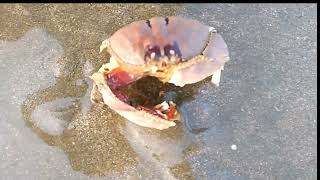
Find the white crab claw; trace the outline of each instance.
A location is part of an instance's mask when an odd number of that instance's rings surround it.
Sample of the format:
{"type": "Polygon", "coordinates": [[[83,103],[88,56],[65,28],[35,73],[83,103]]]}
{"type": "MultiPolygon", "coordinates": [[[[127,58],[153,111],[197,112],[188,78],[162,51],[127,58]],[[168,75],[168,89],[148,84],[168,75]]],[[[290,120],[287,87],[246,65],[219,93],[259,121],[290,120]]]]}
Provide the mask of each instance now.
{"type": "Polygon", "coordinates": [[[157,108],[162,110],[160,111],[165,111],[169,109],[169,104],[165,101],[163,101],[163,102],[155,106],[157,108]]]}
{"type": "Polygon", "coordinates": [[[209,27],[209,32],[213,32],[214,33],[218,31],[213,27],[209,27]]]}
{"type": "Polygon", "coordinates": [[[100,47],[100,49],[99,53],[100,53],[106,48],[109,46],[109,39],[107,39],[103,41],[100,47]]]}
{"type": "Polygon", "coordinates": [[[219,86],[221,74],[222,69],[223,71],[223,65],[220,69],[220,70],[215,71],[212,76],[211,81],[214,85],[219,86]]]}
{"type": "Polygon", "coordinates": [[[169,104],[172,106],[176,106],[176,105],[173,101],[169,101],[169,104]]]}

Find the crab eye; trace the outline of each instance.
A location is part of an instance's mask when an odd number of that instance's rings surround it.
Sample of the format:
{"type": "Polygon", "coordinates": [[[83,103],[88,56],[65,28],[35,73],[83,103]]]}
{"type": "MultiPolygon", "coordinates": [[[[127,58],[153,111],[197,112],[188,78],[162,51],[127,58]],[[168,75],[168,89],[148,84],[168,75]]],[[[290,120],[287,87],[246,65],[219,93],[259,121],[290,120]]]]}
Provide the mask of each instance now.
{"type": "Polygon", "coordinates": [[[145,54],[145,60],[147,57],[152,59],[156,59],[160,58],[161,54],[160,48],[157,46],[147,46],[145,54]]]}

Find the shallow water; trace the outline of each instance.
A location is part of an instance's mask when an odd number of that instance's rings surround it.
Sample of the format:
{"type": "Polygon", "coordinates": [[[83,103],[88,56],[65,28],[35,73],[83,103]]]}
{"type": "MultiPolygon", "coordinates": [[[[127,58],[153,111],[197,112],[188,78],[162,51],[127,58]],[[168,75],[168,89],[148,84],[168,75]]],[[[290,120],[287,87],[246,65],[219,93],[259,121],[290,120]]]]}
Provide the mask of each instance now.
{"type": "Polygon", "coordinates": [[[86,179],[316,179],[316,115],[316,5],[282,5],[190,4],[172,5],[150,4],[22,4],[1,4],[0,9],[1,15],[0,22],[0,113],[0,172],[3,179],[86,179]],[[188,86],[183,89],[184,97],[180,109],[183,121],[176,126],[167,130],[159,131],[140,127],[127,121],[105,106],[91,104],[89,98],[92,85],[89,76],[108,60],[108,54],[98,54],[101,42],[121,27],[135,20],[146,19],[153,16],[180,15],[196,19],[213,26],[220,31],[229,46],[231,61],[225,66],[220,87],[216,88],[206,80],[193,86],[188,86]]]}

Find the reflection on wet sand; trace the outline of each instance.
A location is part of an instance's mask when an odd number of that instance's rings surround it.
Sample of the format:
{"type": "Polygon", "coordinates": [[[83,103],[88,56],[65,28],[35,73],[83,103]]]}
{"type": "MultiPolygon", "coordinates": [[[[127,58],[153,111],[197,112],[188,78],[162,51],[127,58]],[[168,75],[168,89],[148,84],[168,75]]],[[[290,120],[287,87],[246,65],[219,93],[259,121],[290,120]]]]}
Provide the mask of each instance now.
{"type": "Polygon", "coordinates": [[[155,131],[151,129],[138,127],[139,126],[128,121],[126,121],[126,125],[123,130],[124,135],[128,140],[131,146],[136,152],[140,159],[140,166],[143,166],[144,169],[153,173],[155,178],[160,177],[164,179],[195,179],[192,173],[191,164],[185,159],[190,155],[195,152],[196,148],[190,149],[193,147],[198,146],[198,144],[193,142],[189,135],[180,124],[174,127],[165,130],[159,131],[155,131]]]}
{"type": "MultiPolygon", "coordinates": [[[[60,116],[60,120],[69,120],[67,127],[61,135],[51,135],[44,129],[36,126],[35,119],[32,119],[31,116],[35,108],[43,104],[50,103],[56,99],[68,97],[74,97],[75,106],[70,107],[70,110],[80,108],[79,100],[76,100],[86,88],[82,87],[76,87],[61,85],[69,90],[66,92],[59,88],[60,83],[58,82],[55,86],[41,91],[29,96],[22,106],[23,115],[26,122],[38,136],[50,145],[58,146],[63,149],[68,156],[72,166],[76,170],[80,170],[86,174],[95,175],[102,175],[107,172],[114,171],[121,171],[127,166],[133,164],[135,161],[135,154],[127,143],[125,138],[121,135],[117,129],[120,121],[112,117],[110,113],[106,112],[105,108],[99,107],[94,107],[86,114],[81,114],[79,110],[73,110],[74,113],[71,119],[60,116]]],[[[58,105],[54,111],[54,108],[50,114],[36,117],[47,119],[48,116],[53,116],[54,112],[60,111],[58,105]]],[[[61,112],[67,114],[69,112],[61,112]]]]}

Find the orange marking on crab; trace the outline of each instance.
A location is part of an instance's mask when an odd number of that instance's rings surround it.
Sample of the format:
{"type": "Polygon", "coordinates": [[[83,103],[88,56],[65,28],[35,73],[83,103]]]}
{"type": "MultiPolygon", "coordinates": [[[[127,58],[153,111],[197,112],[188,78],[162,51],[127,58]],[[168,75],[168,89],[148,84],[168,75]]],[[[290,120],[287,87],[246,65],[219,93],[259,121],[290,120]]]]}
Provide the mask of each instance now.
{"type": "Polygon", "coordinates": [[[166,114],[169,120],[172,119],[174,119],[176,115],[177,111],[175,106],[170,106],[168,112],[166,114]]]}

